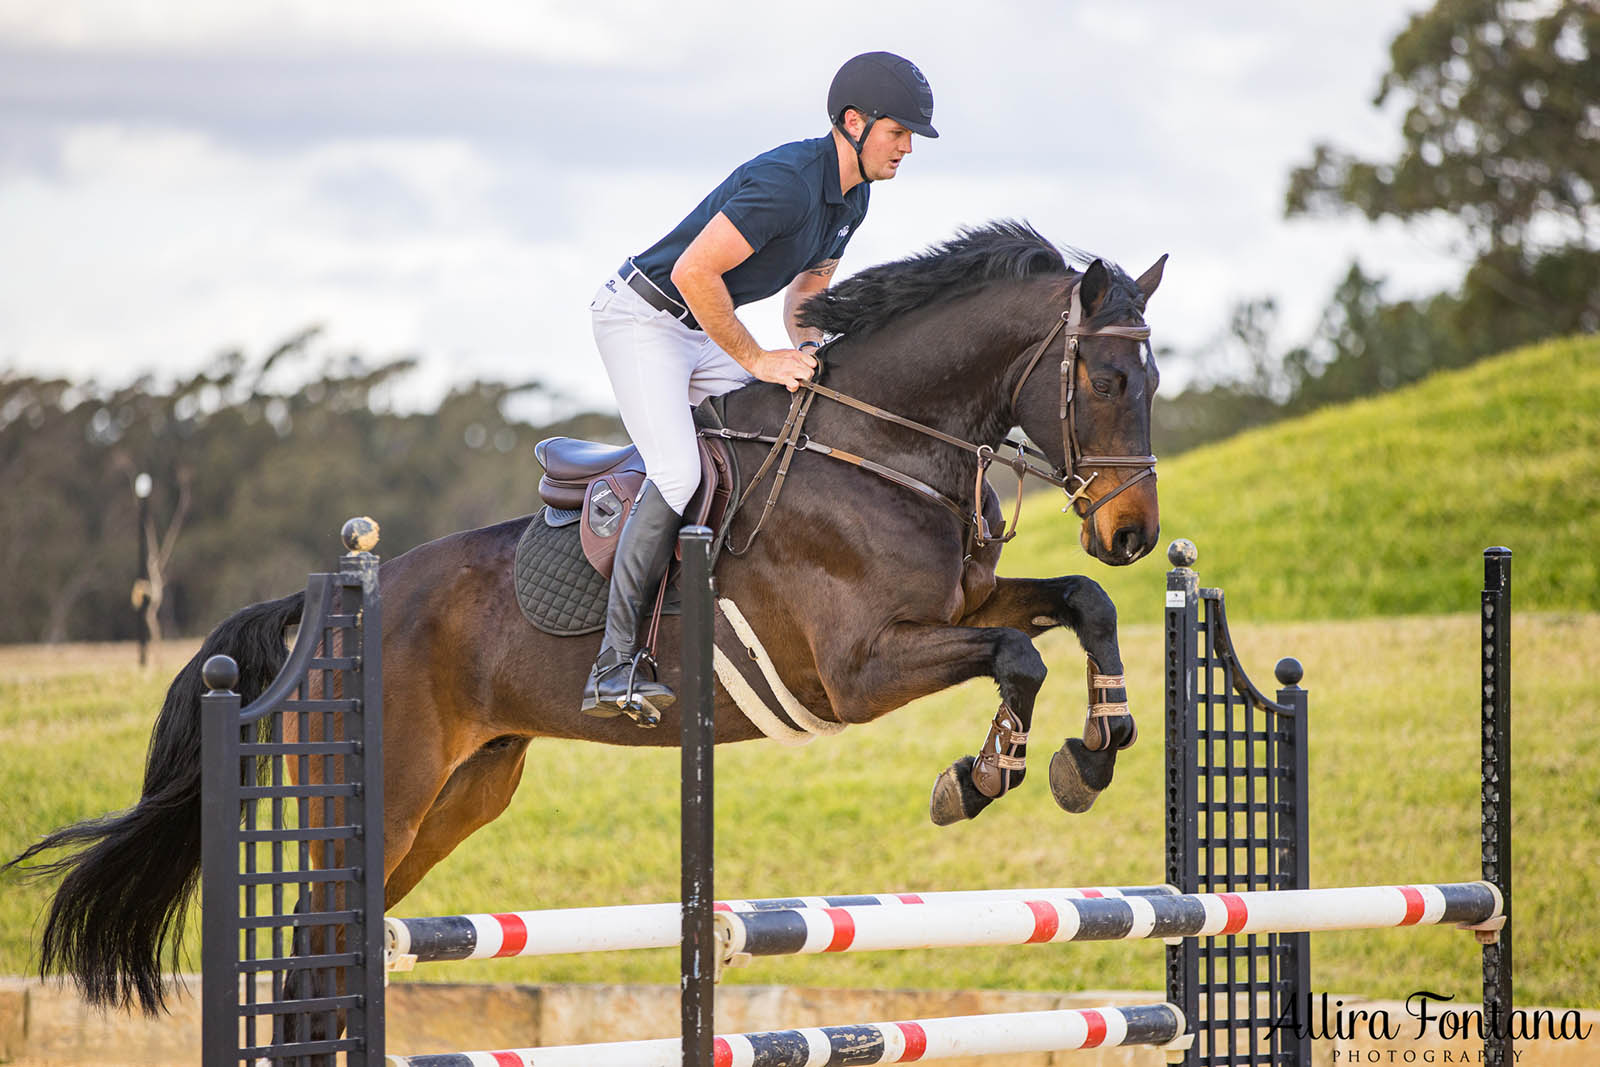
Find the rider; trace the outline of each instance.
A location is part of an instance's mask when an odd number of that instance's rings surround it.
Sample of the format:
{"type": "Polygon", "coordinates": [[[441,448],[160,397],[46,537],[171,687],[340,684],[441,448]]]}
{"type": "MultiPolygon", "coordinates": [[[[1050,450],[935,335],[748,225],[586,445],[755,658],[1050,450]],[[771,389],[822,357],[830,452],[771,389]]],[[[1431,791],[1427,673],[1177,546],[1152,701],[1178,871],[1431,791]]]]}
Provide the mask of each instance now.
{"type": "Polygon", "coordinates": [[[828,94],[829,135],[779,146],[738,167],[667,235],[641,254],[628,258],[590,303],[595,338],[627,431],[646,464],[647,480],[620,535],[610,587],[602,649],[585,686],[582,711],[606,718],[647,705],[658,711],[672,705],[674,693],[635,665],[641,619],[669,564],[682,515],[699,482],[700,464],[691,406],[757,379],[795,389],[814,372],[822,331],[795,324],[804,299],[828,285],[846,245],[867,212],[870,181],[893,179],[916,134],[933,138],[931,88],[915,64],[890,52],[870,52],[849,59],[835,75],[828,94]],[[735,315],[735,308],[785,289],[784,315],[792,348],[764,349],[735,315]]]}

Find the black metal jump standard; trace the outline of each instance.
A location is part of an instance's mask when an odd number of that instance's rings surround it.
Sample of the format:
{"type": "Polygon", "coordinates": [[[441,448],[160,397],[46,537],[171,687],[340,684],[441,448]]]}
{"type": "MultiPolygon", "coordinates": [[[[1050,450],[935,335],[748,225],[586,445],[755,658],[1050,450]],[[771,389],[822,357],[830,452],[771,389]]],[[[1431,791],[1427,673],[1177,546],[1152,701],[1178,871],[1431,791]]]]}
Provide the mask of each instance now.
{"type": "MultiPolygon", "coordinates": [[[[1200,587],[1193,568],[1198,553],[1191,542],[1179,540],[1170,545],[1166,600],[1166,840],[1168,881],[1184,893],[1303,889],[1309,886],[1307,691],[1301,688],[1302,666],[1290,657],[1277,662],[1277,699],[1268,698],[1249,680],[1232,646],[1222,589],[1200,587]]],[[[1311,1061],[1309,953],[1307,932],[1187,939],[1167,949],[1167,996],[1196,1028],[1197,1040],[1183,1062],[1188,1067],[1223,1065],[1308,1065],[1311,1061]]],[[[1482,594],[1482,879],[1499,890],[1502,914],[1477,933],[1483,945],[1484,1064],[1512,1064],[1509,1022],[1511,1008],[1510,603],[1511,551],[1498,547],[1485,550],[1485,582],[1482,594]]]]}
{"type": "MultiPolygon", "coordinates": [[[[1169,547],[1165,621],[1166,807],[1166,877],[1185,893],[1309,889],[1307,692],[1298,685],[1304,673],[1296,659],[1283,658],[1274,671],[1281,687],[1275,700],[1265,696],[1247,677],[1232,647],[1222,589],[1198,587],[1195,545],[1182,539],[1169,547]]],[[[1167,996],[1193,1020],[1205,1020],[1186,1062],[1191,1067],[1215,1064],[1309,1064],[1311,1038],[1275,1023],[1292,1019],[1310,986],[1307,932],[1184,940],[1167,948],[1167,996]]]]}
{"type": "Polygon", "coordinates": [[[275,681],[246,708],[234,691],[240,670],[229,656],[213,656],[204,666],[203,724],[202,905],[203,1063],[208,1067],[266,1063],[305,1067],[342,1062],[351,1067],[377,1067],[384,1062],[383,824],[381,617],[375,523],[353,518],[341,534],[348,550],[335,574],[311,574],[295,646],[275,681]]]}
{"type": "MultiPolygon", "coordinates": [[[[671,1041],[394,1059],[404,1064],[642,1062],[707,1067],[734,1042],[756,1064],[789,1063],[807,1047],[838,1046],[828,1063],[876,1063],[935,1057],[950,1033],[994,1035],[994,1048],[1064,1048],[1103,1043],[1156,1043],[1191,1067],[1310,1064],[1308,930],[1456,922],[1473,928],[1484,945],[1485,1064],[1511,1064],[1510,872],[1510,551],[1487,549],[1482,607],[1482,883],[1307,890],[1307,694],[1298,661],[1279,661],[1275,699],[1253,686],[1233,651],[1221,590],[1199,587],[1191,543],[1173,542],[1166,594],[1166,886],[1106,891],[1053,890],[1047,899],[1001,902],[998,894],[949,894],[950,905],[919,904],[917,921],[962,922],[961,905],[1021,915],[1020,941],[1167,936],[1167,1001],[1146,1007],[877,1024],[712,1038],[713,982],[737,935],[748,952],[804,952],[784,930],[849,925],[861,948],[894,947],[897,908],[872,908],[864,896],[840,901],[827,915],[782,901],[748,902],[753,911],[724,913],[713,923],[710,531],[693,527],[683,533],[685,635],[683,726],[682,1047],[671,1041]],[[754,948],[762,930],[776,930],[776,947],[754,948]]],[[[238,669],[223,656],[207,663],[205,822],[204,1062],[210,1067],[274,1064],[380,1064],[384,1054],[380,634],[375,531],[352,519],[338,574],[312,576],[298,642],[276,683],[247,709],[232,692],[238,669]]],[[[428,948],[410,945],[415,959],[514,954],[480,945],[447,947],[435,936],[428,948]]],[[[394,923],[473,938],[473,922],[506,916],[459,916],[394,923]]],[[[555,926],[564,930],[582,919],[568,911],[555,926]]],[[[670,929],[647,940],[670,943],[670,929]]]]}

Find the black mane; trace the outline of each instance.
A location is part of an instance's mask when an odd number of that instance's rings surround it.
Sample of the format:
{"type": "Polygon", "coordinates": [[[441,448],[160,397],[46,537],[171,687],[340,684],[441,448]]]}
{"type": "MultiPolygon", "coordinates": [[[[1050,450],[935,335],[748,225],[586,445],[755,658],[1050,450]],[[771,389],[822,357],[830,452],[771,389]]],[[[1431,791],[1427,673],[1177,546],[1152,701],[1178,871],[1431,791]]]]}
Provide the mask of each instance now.
{"type": "Polygon", "coordinates": [[[1073,273],[1062,252],[1024,221],[1000,220],[982,226],[961,229],[954,238],[905,259],[871,267],[808,299],[801,312],[800,323],[836,335],[868,332],[892,319],[930,303],[967,293],[992,281],[1053,274],[1062,275],[1073,273]]]}

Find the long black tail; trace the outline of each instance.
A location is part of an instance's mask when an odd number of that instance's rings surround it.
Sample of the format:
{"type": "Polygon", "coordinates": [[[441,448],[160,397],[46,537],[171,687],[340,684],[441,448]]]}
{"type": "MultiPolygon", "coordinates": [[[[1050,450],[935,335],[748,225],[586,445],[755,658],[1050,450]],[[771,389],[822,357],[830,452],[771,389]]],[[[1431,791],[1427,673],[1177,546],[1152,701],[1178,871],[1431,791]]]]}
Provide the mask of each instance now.
{"type": "Polygon", "coordinates": [[[62,875],[40,943],[40,975],[59,972],[72,976],[86,1000],[103,1007],[129,1007],[135,1003],[149,1015],[165,1010],[162,961],[177,965],[187,910],[194,896],[200,873],[201,841],[201,665],[219,652],[232,656],[240,667],[239,693],[246,704],[272,683],[287,656],[282,635],[301,618],[304,593],[247,607],[222,623],[172,682],[151,736],[141,797],[131,809],[55,830],[0,869],[24,866],[31,876],[62,875]],[[27,865],[35,856],[66,847],[75,851],[49,863],[27,865]]]}

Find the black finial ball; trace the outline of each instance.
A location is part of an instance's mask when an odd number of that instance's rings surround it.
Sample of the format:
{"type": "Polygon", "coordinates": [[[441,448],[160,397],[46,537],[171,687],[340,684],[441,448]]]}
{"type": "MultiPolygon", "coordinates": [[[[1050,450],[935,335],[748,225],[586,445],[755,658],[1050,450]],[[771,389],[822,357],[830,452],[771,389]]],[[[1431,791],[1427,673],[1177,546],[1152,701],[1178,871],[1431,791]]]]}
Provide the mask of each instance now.
{"type": "Polygon", "coordinates": [[[1303,667],[1298,660],[1291,657],[1286,657],[1278,661],[1275,668],[1275,675],[1280,685],[1287,686],[1298,685],[1304,675],[1303,667]]]}
{"type": "Polygon", "coordinates": [[[1173,541],[1170,545],[1167,553],[1169,561],[1174,567],[1192,567],[1198,557],[1198,550],[1194,543],[1187,539],[1180,538],[1173,541]]]}
{"type": "Polygon", "coordinates": [[[218,654],[208,658],[202,666],[202,679],[210,691],[233,691],[239,683],[239,669],[235,661],[230,656],[218,654]]]}
{"type": "Polygon", "coordinates": [[[376,521],[368,517],[356,517],[347,521],[342,528],[341,539],[349,552],[369,552],[378,545],[379,537],[379,527],[376,521]]]}

